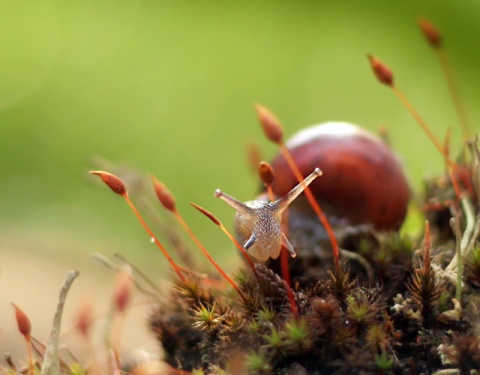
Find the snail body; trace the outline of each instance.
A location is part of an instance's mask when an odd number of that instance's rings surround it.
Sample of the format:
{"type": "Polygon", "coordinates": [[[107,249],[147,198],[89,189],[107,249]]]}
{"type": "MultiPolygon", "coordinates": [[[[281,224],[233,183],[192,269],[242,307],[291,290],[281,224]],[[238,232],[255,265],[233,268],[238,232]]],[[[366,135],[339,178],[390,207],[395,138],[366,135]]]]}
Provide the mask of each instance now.
{"type": "Polygon", "coordinates": [[[242,243],[244,248],[256,259],[260,261],[265,261],[271,258],[276,259],[279,255],[283,244],[287,248],[292,256],[296,255],[295,251],[286,236],[282,231],[281,224],[282,214],[291,203],[302,193],[304,189],[322,173],[317,167],[304,180],[296,185],[280,198],[272,202],[261,200],[250,201],[243,203],[217,189],[215,195],[223,200],[237,211],[235,215],[235,227],[238,239],[242,243]]]}
{"type": "MultiPolygon", "coordinates": [[[[314,165],[322,169],[324,175],[310,186],[311,191],[322,206],[326,208],[328,214],[345,220],[350,224],[369,224],[378,230],[396,230],[401,226],[406,214],[410,190],[400,162],[388,145],[375,135],[352,124],[341,122],[330,122],[307,128],[299,132],[287,141],[286,145],[303,175],[307,175],[314,165]]],[[[272,188],[277,197],[283,195],[297,183],[295,177],[282,154],[277,154],[271,163],[275,176],[272,188]]]]}

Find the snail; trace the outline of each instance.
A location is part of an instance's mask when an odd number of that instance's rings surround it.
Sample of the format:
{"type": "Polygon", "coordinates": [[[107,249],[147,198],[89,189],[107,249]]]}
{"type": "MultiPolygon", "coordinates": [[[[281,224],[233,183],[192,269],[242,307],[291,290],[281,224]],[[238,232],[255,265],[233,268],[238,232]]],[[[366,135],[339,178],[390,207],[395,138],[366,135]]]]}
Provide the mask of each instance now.
{"type": "Polygon", "coordinates": [[[284,233],[282,232],[281,225],[282,214],[285,210],[303,191],[306,187],[322,174],[319,168],[315,168],[303,181],[291,189],[284,195],[280,198],[272,202],[265,200],[256,200],[243,203],[217,189],[214,195],[223,200],[237,211],[235,217],[235,229],[240,242],[244,243],[243,247],[255,258],[261,261],[265,261],[270,258],[277,259],[283,244],[289,251],[293,257],[297,254],[284,233]]]}
{"type": "MultiPolygon", "coordinates": [[[[293,256],[296,251],[281,229],[281,214],[308,185],[321,205],[326,207],[328,215],[344,220],[349,225],[368,224],[379,230],[394,230],[399,228],[405,218],[409,197],[409,187],[399,161],[387,145],[378,137],[354,125],[340,122],[331,122],[304,129],[292,137],[286,144],[305,179],[299,185],[292,171],[281,154],[275,156],[271,164],[275,175],[272,187],[276,196],[283,197],[271,203],[264,199],[242,203],[217,189],[216,195],[238,211],[235,216],[235,229],[239,240],[253,257],[261,261],[276,259],[279,255],[283,243],[293,256]],[[323,172],[322,177],[314,181],[323,172]]],[[[298,199],[291,206],[296,216],[309,209],[307,204],[298,199]]],[[[319,225],[315,215],[309,214],[304,215],[305,220],[315,221],[315,226],[319,225]]],[[[292,217],[295,227],[299,227],[298,220],[292,217]]],[[[299,226],[305,228],[310,226],[303,221],[299,226]]]]}

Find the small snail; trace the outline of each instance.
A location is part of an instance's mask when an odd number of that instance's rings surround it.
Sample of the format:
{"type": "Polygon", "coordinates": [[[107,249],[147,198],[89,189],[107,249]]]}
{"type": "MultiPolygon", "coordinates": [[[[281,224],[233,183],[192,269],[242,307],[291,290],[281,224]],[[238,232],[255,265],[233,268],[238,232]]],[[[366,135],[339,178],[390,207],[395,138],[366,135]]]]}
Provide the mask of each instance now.
{"type": "MultiPolygon", "coordinates": [[[[387,145],[374,135],[351,124],[330,122],[305,129],[293,136],[286,144],[305,179],[302,183],[298,183],[282,155],[277,155],[272,162],[275,177],[272,187],[275,194],[281,198],[273,202],[261,199],[242,203],[217,189],[215,195],[237,210],[235,217],[235,229],[239,240],[253,257],[261,261],[278,258],[282,244],[295,256],[295,250],[281,229],[281,215],[293,200],[299,196],[308,185],[319,202],[328,209],[328,215],[346,221],[348,225],[368,224],[379,230],[389,230],[398,229],[405,218],[409,196],[409,187],[399,162],[387,145]],[[323,173],[322,177],[313,183],[313,181],[323,173]]],[[[294,216],[301,214],[309,207],[304,203],[295,203],[294,216]]],[[[311,223],[300,221],[300,229],[310,230],[311,223]]],[[[306,221],[315,220],[315,226],[318,223],[316,217],[309,214],[304,215],[306,221]]],[[[295,222],[295,230],[299,228],[298,220],[290,220],[295,222]]]]}
{"type": "Polygon", "coordinates": [[[282,214],[292,201],[300,195],[306,187],[322,174],[319,168],[315,168],[313,172],[309,175],[300,183],[295,186],[280,198],[272,202],[261,200],[250,201],[243,203],[217,189],[214,195],[222,199],[237,211],[235,218],[235,228],[239,240],[247,251],[255,258],[261,261],[265,261],[271,258],[275,259],[279,256],[282,244],[287,248],[292,256],[295,256],[295,251],[281,228],[281,222],[282,214]]]}
{"type": "MultiPolygon", "coordinates": [[[[400,227],[405,217],[409,198],[409,187],[398,159],[387,145],[377,136],[352,124],[340,122],[330,122],[306,128],[294,135],[286,144],[304,177],[317,165],[322,171],[324,175],[312,184],[310,188],[315,196],[329,216],[347,220],[347,224],[371,224],[376,230],[394,230],[400,227]]],[[[296,179],[283,156],[279,154],[273,160],[271,164],[275,174],[275,179],[272,187],[276,196],[282,196],[296,184],[296,179]]]]}

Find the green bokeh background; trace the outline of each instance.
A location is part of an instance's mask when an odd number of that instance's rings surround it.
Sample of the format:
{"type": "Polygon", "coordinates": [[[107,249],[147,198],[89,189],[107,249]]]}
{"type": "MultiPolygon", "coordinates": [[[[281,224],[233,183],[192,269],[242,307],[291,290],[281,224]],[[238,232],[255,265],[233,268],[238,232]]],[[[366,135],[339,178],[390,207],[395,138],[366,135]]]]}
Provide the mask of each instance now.
{"type": "Polygon", "coordinates": [[[156,0],[0,1],[0,248],[57,261],[67,270],[86,261],[94,250],[109,255],[120,251],[152,275],[164,275],[167,267],[121,199],[88,178],[92,157],[100,156],[118,164],[154,173],[175,194],[180,210],[204,243],[228,270],[233,270],[237,261],[235,251],[221,232],[188,205],[191,200],[215,213],[230,226],[233,210],[212,196],[217,187],[240,199],[250,200],[258,185],[246,162],[246,144],[254,139],[261,147],[267,160],[276,150],[264,139],[251,105],[261,102],[278,114],[288,135],[309,124],[334,120],[352,121],[372,130],[384,126],[389,130],[393,145],[404,162],[413,187],[420,188],[422,175],[440,172],[443,160],[391,93],[375,81],[368,66],[365,53],[374,53],[394,69],[397,82],[442,139],[448,127],[453,127],[453,141],[459,145],[459,126],[434,52],[426,45],[415,23],[416,16],[426,15],[444,31],[448,56],[473,129],[479,116],[480,80],[480,2],[476,0],[448,1],[162,1],[156,0]]]}

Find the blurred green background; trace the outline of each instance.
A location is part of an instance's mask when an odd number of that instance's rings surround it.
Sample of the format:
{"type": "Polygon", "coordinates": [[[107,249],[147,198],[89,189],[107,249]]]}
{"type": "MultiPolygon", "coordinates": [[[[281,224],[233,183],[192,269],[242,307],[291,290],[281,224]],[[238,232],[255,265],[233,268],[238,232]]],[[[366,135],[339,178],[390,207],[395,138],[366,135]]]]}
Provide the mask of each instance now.
{"type": "MultiPolygon", "coordinates": [[[[94,250],[110,256],[118,251],[140,265],[152,278],[164,279],[167,268],[159,252],[155,250],[123,201],[88,177],[92,157],[104,157],[112,162],[155,174],[175,194],[180,210],[204,243],[228,270],[233,270],[238,258],[222,232],[188,205],[192,200],[213,212],[230,227],[233,210],[212,195],[217,187],[241,200],[253,199],[258,183],[247,164],[246,145],[250,141],[258,142],[268,160],[276,150],[264,139],[251,106],[258,101],[273,110],[281,119],[289,136],[302,127],[320,122],[338,120],[354,122],[372,130],[385,126],[415,188],[420,188],[422,175],[441,172],[442,159],[392,93],[375,81],[367,63],[366,53],[373,53],[393,68],[397,82],[442,140],[448,126],[453,128],[453,143],[460,144],[458,122],[435,55],[426,44],[414,21],[419,16],[429,17],[444,33],[447,53],[473,129],[480,114],[480,2],[476,0],[446,1],[250,1],[232,2],[210,1],[111,0],[63,1],[0,1],[0,261],[11,251],[26,261],[40,257],[43,261],[60,264],[61,269],[97,267],[87,260],[94,250]]],[[[20,275],[24,265],[3,261],[2,273],[13,267],[20,275]]]]}

